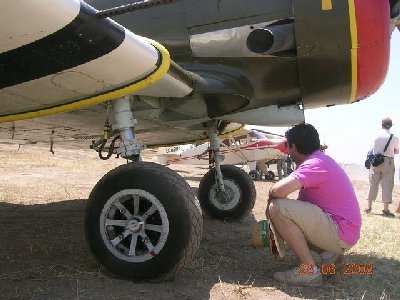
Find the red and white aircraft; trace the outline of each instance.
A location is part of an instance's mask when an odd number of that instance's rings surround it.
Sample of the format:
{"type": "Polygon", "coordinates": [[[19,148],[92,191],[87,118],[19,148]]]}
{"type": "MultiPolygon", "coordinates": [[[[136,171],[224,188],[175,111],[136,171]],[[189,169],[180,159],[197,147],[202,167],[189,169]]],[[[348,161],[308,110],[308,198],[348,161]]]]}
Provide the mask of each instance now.
{"type": "MultiPolygon", "coordinates": [[[[271,171],[267,171],[267,166],[261,170],[257,165],[268,163],[272,164],[285,155],[287,151],[286,139],[281,135],[275,134],[257,129],[243,129],[235,135],[226,136],[220,140],[220,152],[223,157],[221,164],[226,165],[234,165],[247,164],[250,170],[249,175],[256,180],[264,173],[266,179],[270,180],[274,178],[275,174],[271,171]]],[[[207,165],[210,163],[209,152],[210,146],[208,142],[196,146],[195,144],[159,148],[157,157],[160,163],[165,165],[172,164],[207,165]]]]}

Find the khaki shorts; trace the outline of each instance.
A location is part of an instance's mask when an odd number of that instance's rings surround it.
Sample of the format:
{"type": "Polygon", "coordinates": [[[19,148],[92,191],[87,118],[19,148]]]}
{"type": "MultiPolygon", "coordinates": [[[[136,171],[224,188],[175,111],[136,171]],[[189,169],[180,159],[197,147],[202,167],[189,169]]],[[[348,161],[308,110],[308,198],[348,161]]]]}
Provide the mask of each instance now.
{"type": "Polygon", "coordinates": [[[304,201],[288,199],[274,199],[272,202],[274,206],[278,206],[280,208],[280,212],[286,217],[290,219],[300,227],[309,243],[323,250],[327,250],[339,254],[343,253],[351,248],[352,246],[347,244],[339,238],[338,231],[338,227],[330,215],[322,211],[318,206],[304,201]]]}

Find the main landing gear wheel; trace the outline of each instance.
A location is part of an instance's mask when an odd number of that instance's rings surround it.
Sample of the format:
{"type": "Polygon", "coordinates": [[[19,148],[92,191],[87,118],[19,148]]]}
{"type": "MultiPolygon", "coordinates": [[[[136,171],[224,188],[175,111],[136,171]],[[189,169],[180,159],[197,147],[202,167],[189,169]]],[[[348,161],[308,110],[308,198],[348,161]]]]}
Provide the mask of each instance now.
{"type": "Polygon", "coordinates": [[[204,175],[199,186],[199,198],[200,204],[203,210],[215,218],[223,220],[236,220],[244,217],[249,214],[255,204],[256,194],[254,183],[246,172],[239,168],[231,165],[221,165],[221,170],[225,187],[225,192],[224,194],[219,191],[219,187],[216,181],[215,169],[212,169],[204,175]]]}
{"type": "Polygon", "coordinates": [[[106,270],[115,275],[136,281],[158,281],[171,279],[183,271],[195,255],[199,247],[202,234],[202,215],[194,194],[188,184],[175,172],[158,164],[146,162],[138,162],[121,166],[109,172],[97,183],[90,195],[87,205],[85,223],[86,237],[89,243],[90,248],[97,260],[106,270]]]}

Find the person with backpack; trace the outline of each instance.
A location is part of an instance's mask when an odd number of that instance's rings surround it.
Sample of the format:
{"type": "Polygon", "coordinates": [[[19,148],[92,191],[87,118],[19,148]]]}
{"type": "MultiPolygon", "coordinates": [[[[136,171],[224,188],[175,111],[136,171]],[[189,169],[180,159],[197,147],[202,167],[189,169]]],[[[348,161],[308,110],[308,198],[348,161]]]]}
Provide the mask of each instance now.
{"type": "Polygon", "coordinates": [[[391,133],[389,129],[393,126],[391,118],[386,117],[382,121],[382,128],[375,136],[372,145],[373,155],[382,154],[383,158],[382,163],[378,165],[371,164],[369,176],[369,181],[370,185],[367,199],[368,203],[368,207],[365,211],[368,215],[372,209],[372,202],[376,200],[379,188],[379,184],[381,184],[382,192],[382,198],[383,206],[382,215],[388,217],[396,217],[393,213],[389,211],[389,204],[392,203],[392,196],[394,185],[395,166],[394,159],[394,155],[399,153],[399,138],[391,133]]]}

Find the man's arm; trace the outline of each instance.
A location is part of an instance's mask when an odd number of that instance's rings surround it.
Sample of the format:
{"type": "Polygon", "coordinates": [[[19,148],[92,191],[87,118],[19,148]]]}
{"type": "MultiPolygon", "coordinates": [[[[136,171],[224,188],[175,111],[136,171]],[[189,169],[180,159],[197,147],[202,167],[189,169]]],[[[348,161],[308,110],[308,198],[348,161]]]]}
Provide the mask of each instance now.
{"type": "Polygon", "coordinates": [[[291,193],[302,188],[302,186],[299,180],[291,176],[289,176],[274,184],[270,189],[269,194],[269,199],[276,198],[285,198],[291,193]]]}

